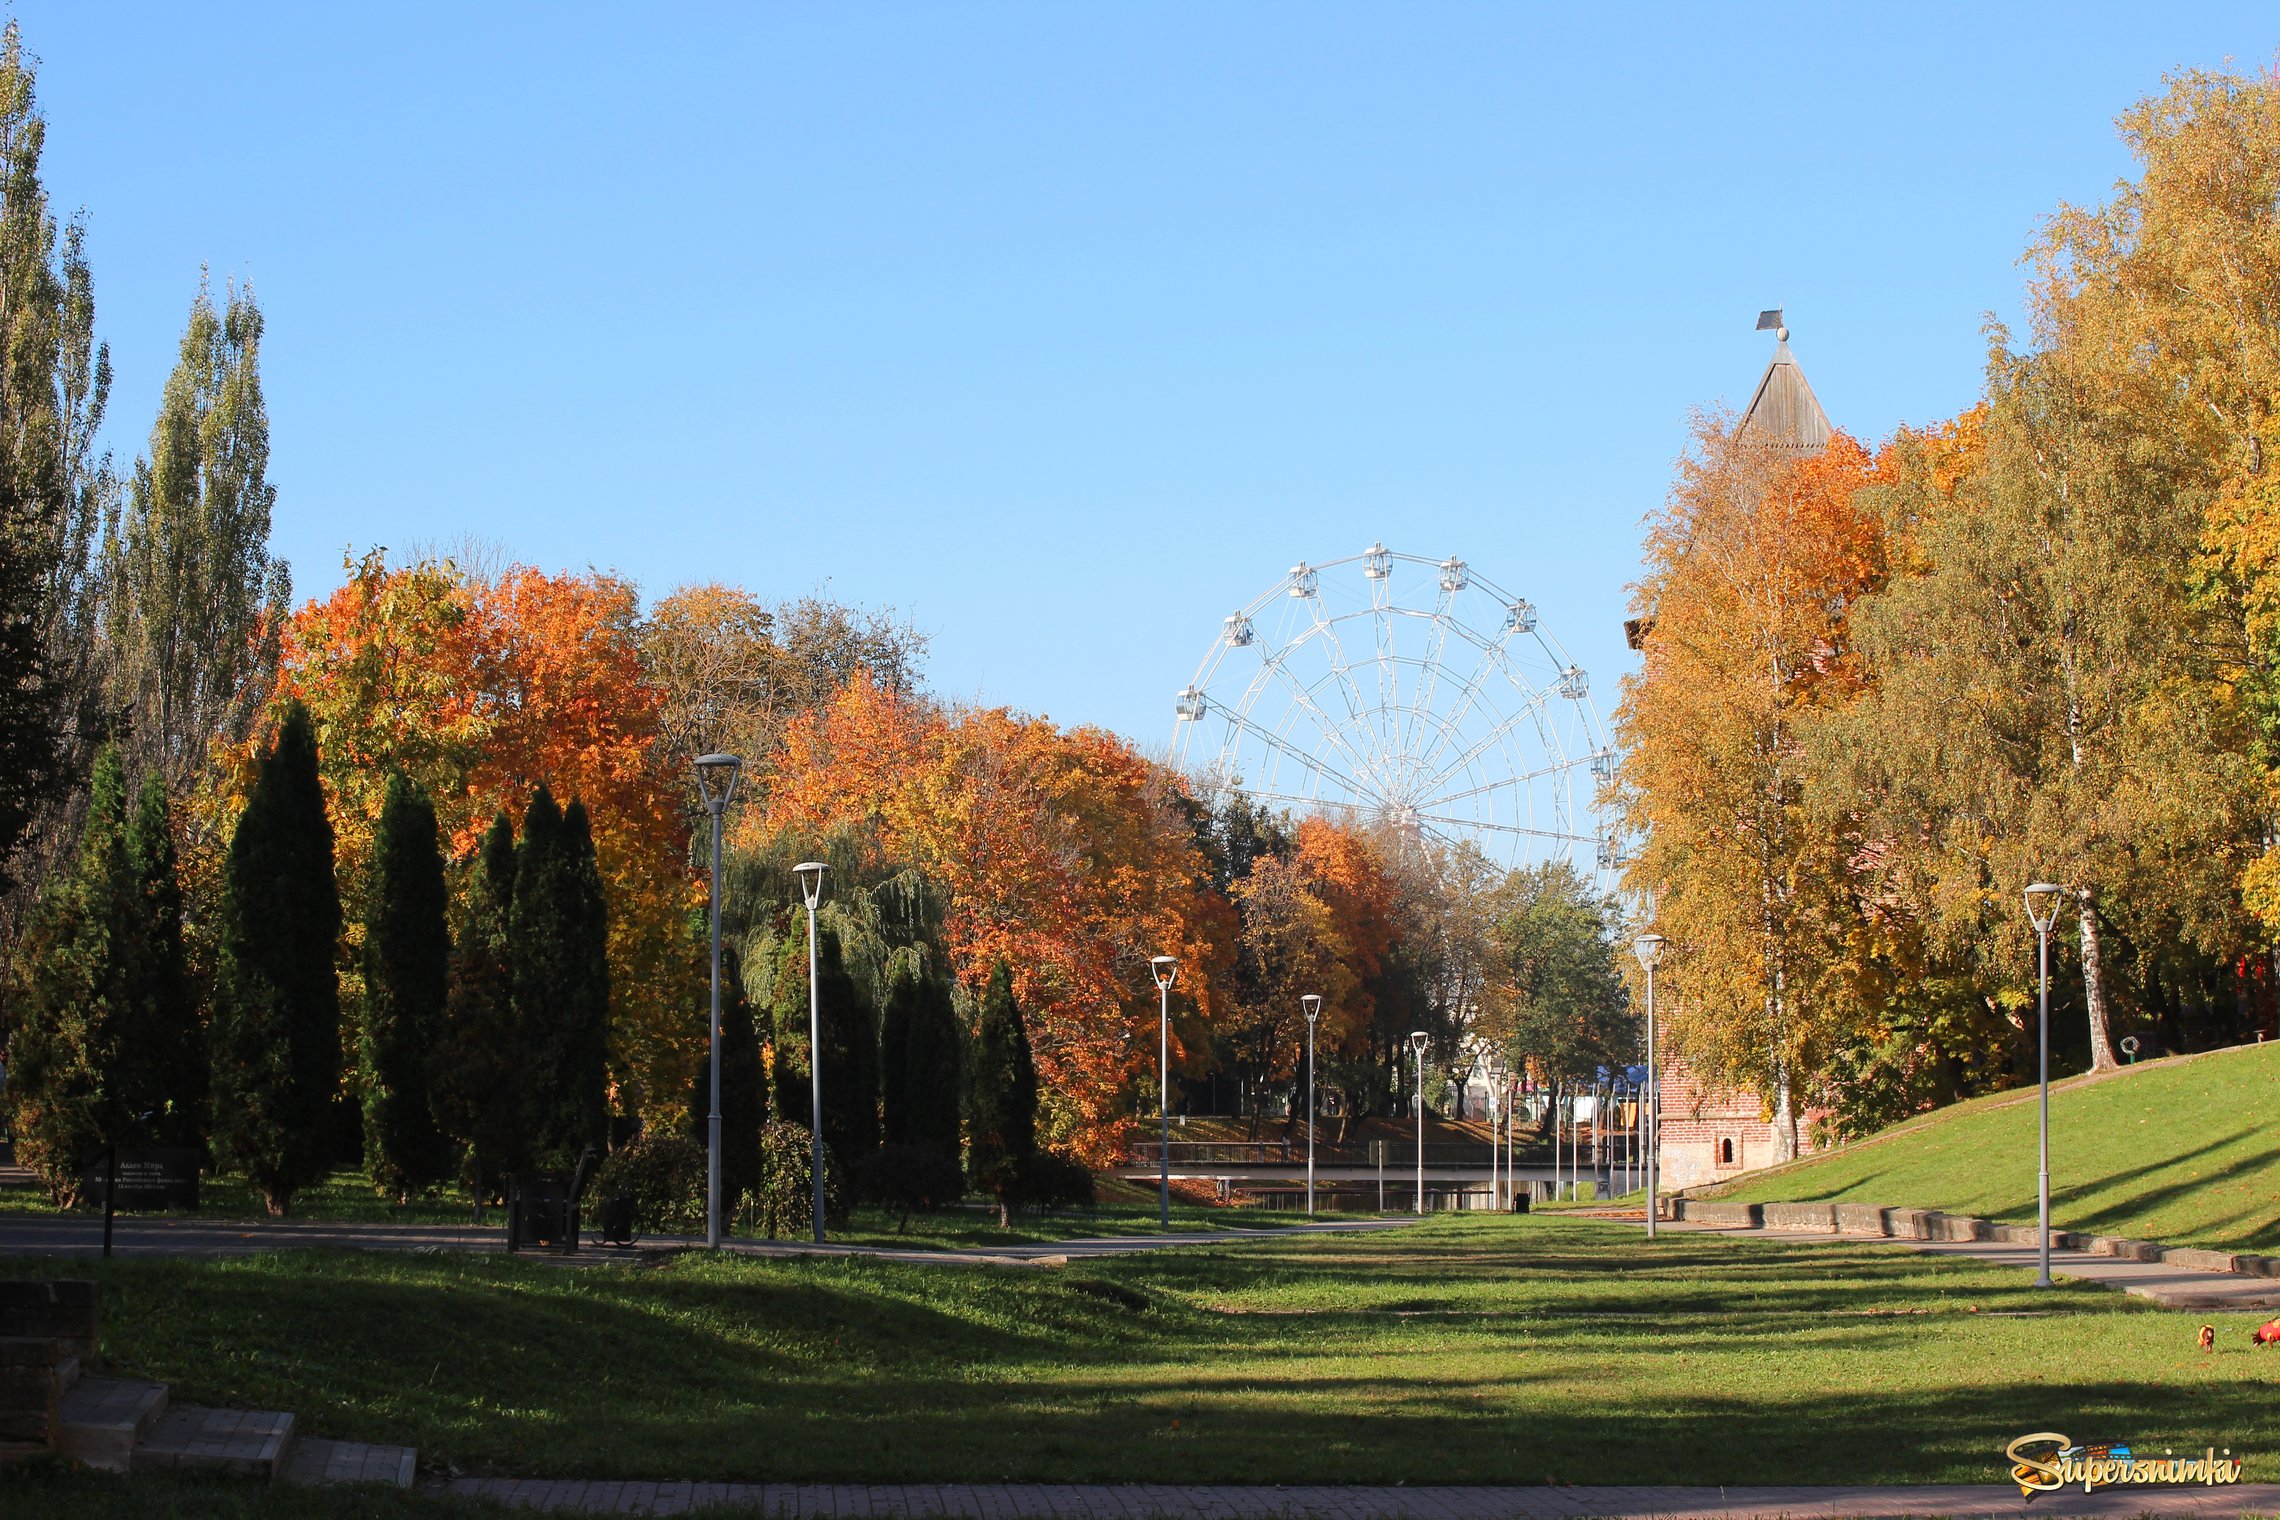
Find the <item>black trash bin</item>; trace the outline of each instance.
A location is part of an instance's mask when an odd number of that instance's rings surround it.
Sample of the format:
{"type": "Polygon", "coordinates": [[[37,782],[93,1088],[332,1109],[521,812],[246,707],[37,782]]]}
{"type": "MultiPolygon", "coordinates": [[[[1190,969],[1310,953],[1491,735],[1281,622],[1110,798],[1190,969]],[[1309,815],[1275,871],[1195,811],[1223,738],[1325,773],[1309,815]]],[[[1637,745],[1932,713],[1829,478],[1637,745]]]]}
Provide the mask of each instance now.
{"type": "Polygon", "coordinates": [[[1531,1199],[1529,1191],[1523,1188],[1514,1190],[1509,1211],[1516,1213],[1529,1213],[1531,1199]]]}
{"type": "Polygon", "coordinates": [[[604,1245],[629,1246],[634,1243],[636,1231],[635,1218],[635,1201],[630,1195],[602,1197],[597,1209],[597,1232],[604,1245]]]}
{"type": "Polygon", "coordinates": [[[575,1247],[576,1229],[573,1174],[558,1172],[517,1173],[510,1178],[509,1219],[509,1250],[531,1247],[570,1249],[575,1247]]]}

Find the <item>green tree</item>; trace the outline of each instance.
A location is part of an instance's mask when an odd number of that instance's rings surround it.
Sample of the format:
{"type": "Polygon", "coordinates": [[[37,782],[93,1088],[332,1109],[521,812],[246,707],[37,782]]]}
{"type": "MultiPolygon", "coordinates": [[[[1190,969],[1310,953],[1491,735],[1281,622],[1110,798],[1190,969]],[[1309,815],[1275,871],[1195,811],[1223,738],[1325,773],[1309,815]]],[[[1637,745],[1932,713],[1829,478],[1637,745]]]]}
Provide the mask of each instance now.
{"type": "Polygon", "coordinates": [[[390,774],[372,851],[363,953],[364,1004],[359,1043],[359,1084],[362,1094],[365,1163],[377,1189],[401,1202],[450,1176],[455,1157],[431,1110],[427,1064],[443,1033],[451,964],[447,892],[435,810],[428,795],[399,770],[390,774]]]}
{"type": "Polygon", "coordinates": [[[35,884],[69,858],[76,825],[69,787],[101,726],[94,702],[93,546],[115,486],[106,458],[93,452],[112,377],[107,350],[94,342],[92,281],[84,256],[81,223],[57,224],[40,175],[46,122],[36,103],[36,72],[13,20],[0,33],[0,664],[0,888],[0,935],[34,906],[6,890],[18,875],[35,884]]]}
{"type": "MultiPolygon", "coordinates": [[[[720,1107],[722,1119],[722,1205],[724,1216],[761,1184],[761,1128],[765,1121],[766,1081],[755,1019],[745,991],[741,957],[733,946],[724,943],[722,953],[721,1024],[722,1081],[720,1107]]],[[[690,1101],[691,1135],[701,1146],[709,1143],[711,1065],[709,1048],[700,1063],[690,1101]]]]}
{"type": "Polygon", "coordinates": [[[241,741],[249,732],[275,680],[281,630],[290,599],[289,571],[267,549],[275,490],[267,481],[268,423],[258,365],[263,319],[250,291],[232,288],[219,310],[202,280],[152,432],[149,459],[138,461],[128,488],[123,524],[105,545],[103,634],[113,661],[112,697],[130,716],[133,749],[142,769],[159,771],[179,790],[206,764],[214,741],[241,741]]]}
{"type": "MultiPolygon", "coordinates": [[[[825,926],[818,933],[817,1012],[822,1038],[823,1136],[829,1158],[854,1167],[878,1146],[877,1034],[871,1007],[844,963],[837,932],[825,926]]],[[[813,1113],[809,1063],[809,985],[805,934],[793,932],[779,938],[771,979],[771,1111],[776,1118],[796,1124],[809,1124],[813,1113]]]]}
{"type": "Polygon", "coordinates": [[[179,876],[171,802],[163,776],[146,774],[128,838],[137,914],[135,1027],[128,1040],[130,1053],[140,1050],[137,1112],[152,1115],[142,1129],[158,1144],[186,1148],[203,1146],[209,1090],[208,1062],[196,988],[189,968],[184,929],[184,901],[179,876]]]}
{"type": "Polygon", "coordinates": [[[340,1074],[340,1027],[337,958],[342,918],[334,877],[332,830],[326,813],[315,740],[307,710],[296,701],[286,707],[275,741],[264,755],[225,858],[217,938],[219,945],[211,1027],[216,1146],[247,1172],[273,1215],[284,1215],[295,1192],[323,1175],[332,1158],[332,1111],[340,1074]]]}
{"type": "Polygon", "coordinates": [[[18,946],[11,988],[14,1020],[6,1101],[21,1160],[39,1173],[57,1204],[77,1201],[81,1168],[100,1146],[121,1140],[138,1085],[124,1058],[135,1021],[138,913],[125,806],[125,786],[117,749],[108,745],[97,755],[86,825],[75,870],[51,878],[18,946]]]}
{"type": "Polygon", "coordinates": [[[923,1145],[955,1160],[960,1150],[963,1051],[950,981],[913,951],[898,951],[890,968],[888,1002],[881,1015],[881,1090],[884,1139],[888,1145],[923,1145]]]}
{"type": "Polygon", "coordinates": [[[1025,1022],[1013,995],[1010,967],[1002,960],[995,966],[981,1004],[967,1091],[968,1177],[998,1199],[1000,1226],[1007,1225],[1027,1167],[1036,1153],[1037,1080],[1025,1022]]]}
{"type": "Polygon", "coordinates": [[[1643,1057],[1643,1036],[1619,967],[1617,938],[1622,925],[1617,905],[1564,861],[1513,870],[1498,887],[1491,901],[1490,954],[1483,1001],[1484,1030],[1506,1047],[1514,1070],[1532,1059],[1548,1077],[1584,1076],[1602,1065],[1625,1065],[1643,1057]]]}
{"type": "Polygon", "coordinates": [[[430,1110],[445,1133],[468,1144],[475,1164],[478,1196],[487,1193],[483,1178],[494,1180],[530,1165],[535,1126],[533,1085],[528,1079],[532,1043],[516,1017],[509,934],[518,859],[511,820],[501,812],[486,833],[468,874],[463,918],[453,944],[448,992],[441,1029],[428,1065],[430,1110]]]}
{"type": "Polygon", "coordinates": [[[516,861],[508,939],[516,1025],[526,1038],[524,1053],[532,1083],[533,1142],[535,1154],[567,1163],[585,1146],[605,1140],[608,982],[605,954],[606,926],[585,811],[575,801],[567,815],[542,784],[527,807],[516,861]]]}

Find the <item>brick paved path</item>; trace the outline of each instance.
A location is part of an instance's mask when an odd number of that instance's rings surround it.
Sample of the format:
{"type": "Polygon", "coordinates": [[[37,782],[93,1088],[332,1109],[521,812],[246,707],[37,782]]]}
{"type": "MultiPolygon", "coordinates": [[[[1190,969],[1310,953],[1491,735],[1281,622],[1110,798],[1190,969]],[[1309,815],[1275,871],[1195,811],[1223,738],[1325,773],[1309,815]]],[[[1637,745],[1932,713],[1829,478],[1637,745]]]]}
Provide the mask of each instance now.
{"type": "Polygon", "coordinates": [[[1361,1520],[1758,1520],[1855,1517],[2045,1517],[2232,1516],[2280,1514],[2280,1483],[2221,1488],[2137,1488],[2039,1495],[2029,1505],[2011,1485],[1710,1488],[1675,1487],[1266,1487],[1182,1485],[884,1485],[740,1484],[559,1480],[461,1479],[428,1486],[428,1490],[537,1509],[585,1513],[678,1514],[727,1505],[779,1520],[928,1520],[1361,1520]]]}

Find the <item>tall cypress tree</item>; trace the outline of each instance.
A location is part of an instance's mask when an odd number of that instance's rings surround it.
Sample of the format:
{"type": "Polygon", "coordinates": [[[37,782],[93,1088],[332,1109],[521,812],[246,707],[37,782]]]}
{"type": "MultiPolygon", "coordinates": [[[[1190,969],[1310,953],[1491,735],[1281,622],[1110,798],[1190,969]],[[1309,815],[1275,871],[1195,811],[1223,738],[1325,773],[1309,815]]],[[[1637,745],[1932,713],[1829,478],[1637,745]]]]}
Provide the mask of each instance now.
{"type": "Polygon", "coordinates": [[[323,1176],[334,1150],[331,1122],[340,1073],[340,1019],[336,962],[342,917],[334,875],[333,834],[326,813],[312,723],[298,701],[288,705],[274,743],[264,757],[224,861],[211,1037],[216,1147],[244,1168],[274,1216],[286,1213],[294,1192],[323,1176]]]}
{"type": "MultiPolygon", "coordinates": [[[[825,926],[818,934],[817,1011],[823,1046],[823,1139],[833,1158],[850,1168],[878,1148],[878,1043],[875,1017],[855,980],[846,969],[837,933],[825,926]]],[[[774,995],[770,1006],[773,1053],[770,1088],[774,1116],[796,1124],[810,1124],[812,1111],[809,1048],[809,992],[805,922],[779,942],[773,978],[774,995]]]]}
{"type": "Polygon", "coordinates": [[[1023,1167],[1035,1153],[1036,1076],[1024,1019],[1012,993],[1010,967],[1002,960],[995,966],[983,1000],[972,1055],[968,1092],[969,1178],[998,1197],[1001,1224],[1009,1223],[1012,1201],[1019,1187],[1023,1167]]]}
{"type": "Polygon", "coordinates": [[[565,1148],[573,1152],[585,1145],[604,1146],[608,1136],[610,997],[607,902],[588,813],[582,801],[574,798],[563,814],[563,842],[569,880],[571,979],[561,1025],[561,1087],[567,1101],[565,1148]]]}
{"type": "MultiPolygon", "coordinates": [[[[761,1128],[765,1121],[766,1085],[755,1018],[744,989],[741,958],[734,946],[724,942],[722,949],[721,1030],[722,1082],[721,1086],[723,1211],[759,1187],[761,1172],[761,1128]]],[[[701,1145],[709,1142],[710,1058],[709,1046],[700,1063],[690,1103],[692,1137],[701,1145]]]]}
{"type": "Polygon", "coordinates": [[[513,996],[509,931],[517,863],[512,821],[501,812],[486,833],[469,874],[462,926],[453,948],[443,1026],[428,1063],[429,1101],[439,1127],[471,1148],[484,1193],[505,1174],[530,1165],[535,1125],[532,1084],[528,1081],[530,1042],[517,1019],[513,996]]]}
{"type": "Polygon", "coordinates": [[[903,1059],[905,1068],[905,1138],[909,1143],[931,1148],[955,1162],[959,1156],[964,1073],[963,1041],[949,976],[936,968],[922,974],[903,1059]]]}
{"type": "Polygon", "coordinates": [[[908,947],[895,951],[887,966],[885,995],[880,1010],[880,1080],[883,1141],[891,1147],[909,1142],[909,1051],[911,1028],[919,1016],[922,975],[917,958],[908,947]]]}
{"type": "MultiPolygon", "coordinates": [[[[51,878],[19,944],[13,972],[11,1067],[5,1096],[21,1159],[41,1175],[58,1204],[77,1200],[81,1169],[104,1143],[125,1139],[122,1122],[142,1077],[122,1057],[134,1018],[137,919],[127,833],[124,779],[116,746],[107,746],[97,754],[80,854],[71,872],[51,878]]],[[[153,1052],[132,1050],[135,1062],[147,1064],[153,1052]]]]}
{"type": "Polygon", "coordinates": [[[450,977],[448,901],[435,812],[428,795],[399,770],[389,776],[372,851],[363,959],[366,996],[359,1046],[366,1165],[377,1189],[401,1202],[450,1175],[455,1157],[431,1112],[426,1065],[442,1034],[450,977]]]}
{"type": "Polygon", "coordinates": [[[163,1145],[191,1148],[203,1145],[209,1095],[208,1059],[184,938],[184,912],[169,793],[162,775],[147,774],[127,840],[138,916],[135,1028],[127,1044],[155,1053],[141,1090],[133,1098],[137,1112],[152,1115],[145,1128],[149,1138],[163,1145]]]}

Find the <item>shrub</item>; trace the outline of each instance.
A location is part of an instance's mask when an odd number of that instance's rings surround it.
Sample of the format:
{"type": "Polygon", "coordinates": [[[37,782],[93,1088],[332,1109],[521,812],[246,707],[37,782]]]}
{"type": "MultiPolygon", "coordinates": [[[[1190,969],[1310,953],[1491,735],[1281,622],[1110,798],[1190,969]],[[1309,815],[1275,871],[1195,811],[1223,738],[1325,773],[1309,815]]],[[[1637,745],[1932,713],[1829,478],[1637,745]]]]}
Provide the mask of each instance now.
{"type": "Polygon", "coordinates": [[[698,1233],[704,1229],[707,1154],[703,1146],[674,1135],[647,1135],[612,1153],[599,1168],[591,1191],[597,1201],[620,1197],[632,1199],[636,1228],[653,1233],[698,1233]]]}
{"type": "MultiPolygon", "coordinates": [[[[761,1185],[755,1197],[756,1226],[771,1239],[808,1234],[812,1220],[812,1192],[810,1186],[810,1133],[806,1127],[776,1120],[763,1127],[761,1139],[761,1185]]],[[[827,1224],[844,1225],[847,1218],[847,1179],[827,1142],[823,1152],[826,1176],[825,1209],[827,1224]]]]}
{"type": "Polygon", "coordinates": [[[1096,1200],[1095,1179],[1090,1169],[1074,1159],[1059,1153],[1039,1149],[1019,1161],[1009,1206],[1020,1211],[1049,1213],[1068,1208],[1091,1208],[1096,1200]]]}
{"type": "Polygon", "coordinates": [[[956,1203],[965,1193],[965,1180],[955,1157],[932,1145],[892,1144],[881,1148],[857,1167],[857,1196],[862,1202],[899,1215],[898,1234],[906,1227],[911,1212],[931,1213],[956,1203]]]}

